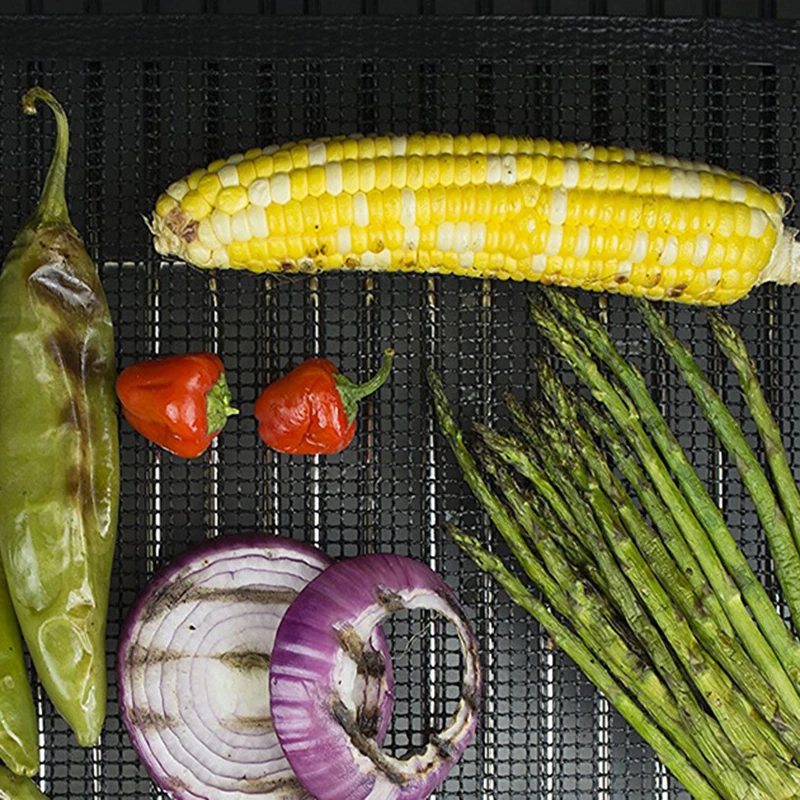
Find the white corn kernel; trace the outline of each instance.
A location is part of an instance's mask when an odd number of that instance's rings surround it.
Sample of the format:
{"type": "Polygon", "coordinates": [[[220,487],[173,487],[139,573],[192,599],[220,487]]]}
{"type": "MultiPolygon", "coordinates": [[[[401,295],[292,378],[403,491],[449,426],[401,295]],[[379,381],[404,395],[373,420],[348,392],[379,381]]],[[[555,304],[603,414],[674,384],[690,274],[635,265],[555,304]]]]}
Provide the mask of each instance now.
{"type": "Polygon", "coordinates": [[[480,253],[484,251],[486,238],[486,224],[482,222],[476,222],[471,225],[471,233],[469,245],[469,249],[473,252],[480,253]]]}
{"type": "Polygon", "coordinates": [[[685,196],[686,173],[678,169],[673,169],[671,172],[671,176],[669,194],[670,198],[679,199],[685,196]]]}
{"type": "Polygon", "coordinates": [[[564,162],[563,185],[567,189],[576,187],[578,182],[579,174],[579,166],[576,160],[572,159],[566,159],[564,162]]]}
{"type": "Polygon", "coordinates": [[[235,165],[229,163],[218,171],[217,175],[223,187],[233,187],[239,185],[239,180],[238,171],[235,165]]]}
{"type": "Polygon", "coordinates": [[[308,145],[308,162],[309,166],[321,165],[325,163],[326,159],[326,147],[324,142],[318,141],[314,141],[308,145]]]}
{"type": "Polygon", "coordinates": [[[437,229],[437,249],[443,252],[446,252],[452,250],[455,225],[450,222],[444,222],[439,225],[437,229]]]}
{"type": "Polygon", "coordinates": [[[560,251],[563,240],[563,228],[559,226],[555,226],[550,228],[547,239],[545,254],[549,256],[556,256],[560,251]]]}
{"type": "Polygon", "coordinates": [[[764,234],[768,223],[768,218],[765,212],[761,209],[751,209],[751,217],[749,233],[750,237],[759,238],[764,234]]]}
{"type": "Polygon", "coordinates": [[[649,237],[647,232],[639,230],[635,233],[633,246],[630,257],[630,261],[633,263],[639,263],[645,259],[647,252],[649,237]]]}
{"type": "Polygon", "coordinates": [[[622,162],[636,162],[636,156],[635,151],[631,148],[623,148],[622,162]]]}
{"type": "Polygon", "coordinates": [[[346,256],[351,253],[352,247],[352,240],[350,228],[345,226],[337,229],[337,247],[340,254],[346,256]]]}
{"type": "Polygon", "coordinates": [[[238,164],[244,160],[244,154],[238,153],[230,156],[227,160],[227,164],[232,165],[238,164]]]}
{"type": "Polygon", "coordinates": [[[404,248],[407,250],[413,251],[418,250],[420,238],[420,230],[418,226],[405,227],[404,236],[404,248]]]}
{"type": "Polygon", "coordinates": [[[717,267],[707,271],[707,277],[708,285],[712,287],[718,285],[721,280],[722,276],[722,272],[721,268],[717,267]]]}
{"type": "Polygon", "coordinates": [[[594,153],[595,149],[593,145],[585,142],[577,144],[577,157],[580,159],[590,160],[594,158],[594,153]]]}
{"type": "Polygon", "coordinates": [[[416,195],[413,190],[406,188],[401,191],[401,209],[399,222],[402,226],[407,227],[415,225],[416,221],[416,195]]]}
{"type": "Polygon", "coordinates": [[[361,260],[361,266],[365,268],[373,268],[377,266],[377,258],[375,253],[368,250],[363,253],[360,258],[361,260]]]}
{"type": "Polygon", "coordinates": [[[559,226],[565,224],[567,213],[567,191],[562,187],[555,187],[552,192],[549,219],[550,224],[559,226]]]}
{"type": "Polygon", "coordinates": [[[500,156],[496,155],[489,155],[487,158],[487,170],[486,183],[490,185],[496,184],[501,181],[502,173],[502,160],[500,156]]]}
{"type": "Polygon", "coordinates": [[[250,202],[258,206],[264,207],[270,204],[271,200],[270,185],[269,179],[263,178],[258,178],[252,182],[248,188],[248,194],[250,202]]]}
{"type": "Polygon", "coordinates": [[[211,256],[211,250],[204,246],[198,241],[193,241],[187,245],[186,251],[190,262],[199,266],[208,266],[211,256]]]}
{"type": "Polygon", "coordinates": [[[198,240],[206,247],[212,249],[219,245],[219,240],[215,233],[209,217],[205,217],[198,225],[198,240]]]}
{"type": "Polygon", "coordinates": [[[229,215],[219,210],[215,210],[210,217],[212,226],[217,238],[222,245],[229,245],[233,240],[233,235],[231,229],[231,220],[229,215]]]}
{"type": "Polygon", "coordinates": [[[664,248],[659,257],[658,263],[664,267],[668,267],[673,265],[677,259],[679,243],[676,237],[671,235],[666,237],[666,242],[664,248]]]}
{"type": "Polygon", "coordinates": [[[330,162],[325,165],[325,183],[327,193],[333,196],[338,196],[343,191],[342,167],[341,162],[330,162]]]}
{"type": "Polygon", "coordinates": [[[632,265],[630,261],[622,261],[618,263],[616,272],[614,277],[621,281],[625,280],[629,280],[631,275],[632,269],[632,265]]]}
{"type": "Polygon", "coordinates": [[[167,188],[166,193],[171,197],[177,201],[180,202],[187,193],[188,193],[189,189],[188,183],[184,180],[180,180],[173,183],[167,188]]]}
{"type": "Polygon", "coordinates": [[[734,202],[744,202],[746,195],[746,185],[740,181],[732,181],[730,185],[731,191],[731,200],[734,202]]]}
{"type": "Polygon", "coordinates": [[[291,198],[291,185],[288,173],[276,173],[270,179],[270,191],[272,202],[281,205],[288,203],[291,198]]]}
{"type": "Polygon", "coordinates": [[[581,225],[578,229],[576,245],[574,255],[575,258],[585,258],[588,252],[590,244],[590,231],[589,227],[585,225],[581,225]]]}
{"type": "Polygon", "coordinates": [[[406,156],[407,137],[403,136],[393,136],[391,139],[391,143],[392,155],[398,157],[406,156]]]}
{"type": "Polygon", "coordinates": [[[471,269],[474,265],[474,252],[467,251],[459,255],[459,263],[460,267],[465,268],[469,268],[471,269]]]}
{"type": "Polygon", "coordinates": [[[710,250],[711,242],[711,236],[707,233],[701,233],[696,238],[695,246],[692,259],[692,265],[696,267],[702,266],[710,250]]]}
{"type": "Polygon", "coordinates": [[[684,191],[684,198],[696,199],[701,197],[701,180],[700,173],[696,171],[685,172],[686,180],[684,191]]]}
{"type": "Polygon", "coordinates": [[[262,155],[266,156],[270,156],[275,154],[279,149],[279,145],[270,145],[262,148],[262,155]]]}
{"type": "Polygon", "coordinates": [[[391,252],[388,248],[384,248],[381,252],[377,253],[376,258],[376,264],[378,268],[383,269],[387,269],[391,266],[392,262],[392,256],[391,252]]]}
{"type": "Polygon", "coordinates": [[[531,259],[531,271],[535,274],[539,274],[544,273],[547,265],[547,257],[543,254],[536,254],[531,259]]]}
{"type": "Polygon", "coordinates": [[[367,227],[369,224],[369,214],[367,197],[364,192],[358,192],[353,196],[354,210],[354,221],[356,226],[361,227],[367,227]]]}
{"type": "Polygon", "coordinates": [[[512,154],[507,154],[502,157],[502,183],[505,185],[511,185],[515,183],[517,179],[517,162],[516,157],[512,154]]]}
{"type": "Polygon", "coordinates": [[[460,222],[455,224],[452,249],[455,253],[464,253],[468,248],[470,240],[470,223],[466,222],[460,222]]]}
{"type": "Polygon", "coordinates": [[[252,236],[248,220],[247,209],[241,209],[231,216],[231,229],[233,236],[236,241],[249,241],[252,236]]]}
{"type": "Polygon", "coordinates": [[[267,238],[269,234],[266,213],[262,207],[254,204],[246,208],[250,229],[252,233],[256,238],[263,239],[267,238]]]}

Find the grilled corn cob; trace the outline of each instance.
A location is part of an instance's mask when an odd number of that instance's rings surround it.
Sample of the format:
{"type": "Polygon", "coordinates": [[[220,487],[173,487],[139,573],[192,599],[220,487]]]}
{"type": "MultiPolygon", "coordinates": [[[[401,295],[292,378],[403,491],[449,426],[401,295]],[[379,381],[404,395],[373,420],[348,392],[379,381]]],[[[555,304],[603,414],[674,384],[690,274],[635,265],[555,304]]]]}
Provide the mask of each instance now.
{"type": "Polygon", "coordinates": [[[795,241],[795,230],[784,227],[785,199],[749,179],[713,166],[619,148],[490,135],[417,134],[410,136],[342,136],[254,149],[214,162],[171,185],[158,199],[149,225],[158,251],[200,267],[245,269],[257,272],[311,272],[344,269],[454,273],[468,276],[537,281],[706,305],[728,304],[744,297],[754,286],[767,281],[792,284],[800,279],[800,246],[795,241]]]}

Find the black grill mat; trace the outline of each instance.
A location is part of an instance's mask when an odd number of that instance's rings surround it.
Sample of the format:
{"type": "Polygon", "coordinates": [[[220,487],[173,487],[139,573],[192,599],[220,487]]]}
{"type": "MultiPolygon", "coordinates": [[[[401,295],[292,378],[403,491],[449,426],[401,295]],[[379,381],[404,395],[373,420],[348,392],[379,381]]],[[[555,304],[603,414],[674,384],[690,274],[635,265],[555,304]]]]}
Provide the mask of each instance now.
{"type": "MultiPolygon", "coordinates": [[[[619,144],[712,161],[793,193],[799,183],[797,136],[800,94],[798,24],[731,20],[384,17],[0,17],[0,243],[4,252],[33,205],[50,156],[54,126],[48,114],[23,119],[18,98],[34,82],[51,88],[68,109],[73,131],[69,192],[71,212],[102,272],[116,321],[120,367],[143,357],[206,348],[222,354],[242,416],[232,421],[208,458],[187,463],[158,451],[123,424],[121,517],[109,621],[109,668],[124,614],[155,569],[205,536],[258,529],[319,543],[335,558],[375,550],[409,554],[433,564],[459,592],[481,639],[487,686],[479,736],[437,796],[452,798],[633,799],[686,797],[561,653],[552,653],[537,628],[477,573],[445,537],[442,521],[450,517],[472,532],[488,530],[433,423],[424,385],[424,368],[433,362],[466,421],[502,418],[502,393],[534,394],[532,356],[544,348],[527,316],[524,286],[451,278],[355,274],[303,277],[212,274],[158,261],[142,221],[160,190],[197,166],[255,145],[348,132],[481,131],[619,144]],[[349,451],[327,459],[294,459],[265,452],[258,439],[251,406],[261,387],[309,355],[326,354],[354,379],[367,378],[387,344],[399,351],[392,380],[362,407],[359,431],[349,451]]],[[[584,295],[581,300],[601,313],[626,353],[641,367],[768,588],[776,586],[750,503],[680,381],[647,336],[627,300],[584,295]]],[[[42,699],[43,788],[58,800],[158,797],[120,724],[111,671],[109,715],[101,747],[85,751],[76,746],[46,700],[42,699]]],[[[398,695],[391,744],[398,752],[421,745],[453,706],[459,683],[457,644],[440,625],[411,617],[397,620],[390,631],[397,658],[398,695]]],[[[799,388],[798,291],[765,286],[729,312],[755,352],[770,399],[776,407],[793,463],[798,456],[796,396],[799,388]]],[[[735,413],[746,412],[729,370],[713,346],[702,312],[673,306],[669,316],[693,345],[735,413]]]]}

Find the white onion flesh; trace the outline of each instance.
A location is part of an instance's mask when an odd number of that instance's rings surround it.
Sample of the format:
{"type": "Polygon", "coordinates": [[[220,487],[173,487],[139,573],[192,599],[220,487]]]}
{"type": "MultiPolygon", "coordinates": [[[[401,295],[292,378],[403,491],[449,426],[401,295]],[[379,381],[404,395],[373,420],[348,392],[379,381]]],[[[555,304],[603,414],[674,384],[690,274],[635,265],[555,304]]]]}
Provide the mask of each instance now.
{"type": "MultiPolygon", "coordinates": [[[[156,782],[181,800],[296,800],[309,796],[296,779],[276,737],[270,713],[269,672],[276,631],[283,615],[302,589],[329,566],[331,560],[319,550],[284,537],[256,535],[218,537],[182,555],[158,575],[137,600],[122,632],[117,668],[121,713],[134,745],[156,782]]],[[[378,690],[371,685],[379,738],[386,732],[391,701],[391,677],[389,673],[378,690]]],[[[377,648],[386,648],[381,636],[374,640],[377,648]]]]}

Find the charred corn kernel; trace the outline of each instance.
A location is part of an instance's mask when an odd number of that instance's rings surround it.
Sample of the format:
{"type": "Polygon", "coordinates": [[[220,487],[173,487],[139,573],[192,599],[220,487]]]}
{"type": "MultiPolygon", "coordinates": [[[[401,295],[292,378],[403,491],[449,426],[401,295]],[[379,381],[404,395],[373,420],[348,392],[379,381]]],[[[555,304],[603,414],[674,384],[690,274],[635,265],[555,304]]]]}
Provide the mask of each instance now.
{"type": "Polygon", "coordinates": [[[417,134],[410,136],[344,136],[258,148],[213,163],[170,185],[158,199],[151,224],[158,250],[202,266],[234,266],[253,270],[363,268],[424,271],[430,269],[486,277],[528,279],[693,303],[717,304],[741,298],[763,281],[794,282],[800,277],[800,248],[784,225],[785,200],[749,179],[708,165],[620,148],[486,135],[417,134]]]}

